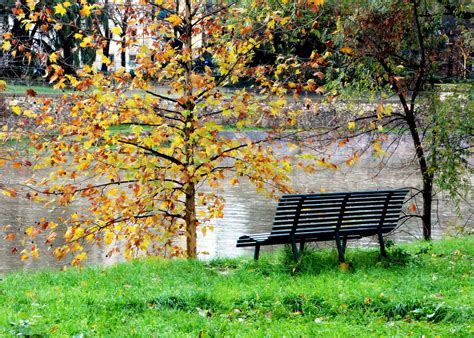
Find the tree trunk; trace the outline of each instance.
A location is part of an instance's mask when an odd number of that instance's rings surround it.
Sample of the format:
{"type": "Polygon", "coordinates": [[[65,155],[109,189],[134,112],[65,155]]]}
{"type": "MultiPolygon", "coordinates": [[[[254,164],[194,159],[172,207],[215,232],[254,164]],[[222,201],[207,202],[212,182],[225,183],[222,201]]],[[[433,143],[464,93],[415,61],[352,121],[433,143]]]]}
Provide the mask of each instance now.
{"type": "Polygon", "coordinates": [[[187,254],[188,258],[197,258],[197,231],[196,233],[197,225],[196,211],[195,196],[196,192],[194,183],[190,182],[186,190],[185,211],[186,235],[186,246],[187,254]]]}
{"type": "Polygon", "coordinates": [[[125,68],[126,66],[126,46],[125,33],[122,33],[121,38],[121,67],[125,68]]]}
{"type": "MultiPolygon", "coordinates": [[[[112,37],[109,25],[109,4],[108,0],[105,0],[104,3],[105,13],[108,13],[103,15],[102,20],[101,18],[104,28],[104,36],[106,40],[105,46],[103,46],[102,50],[103,54],[106,58],[110,58],[110,49],[111,41],[112,37]]],[[[107,73],[108,71],[108,65],[104,62],[102,62],[101,68],[101,72],[107,73]]]]}
{"type": "Polygon", "coordinates": [[[422,216],[423,228],[423,238],[426,240],[431,240],[432,220],[431,215],[433,198],[432,191],[432,178],[428,177],[425,179],[424,177],[423,188],[423,212],[422,216]]]}
{"type": "Polygon", "coordinates": [[[72,39],[68,38],[69,37],[65,35],[59,42],[63,45],[62,46],[58,46],[58,51],[61,47],[63,50],[63,59],[60,63],[66,74],[75,74],[75,68],[73,67],[77,67],[81,65],[75,65],[74,63],[74,59],[73,50],[74,46],[72,46],[72,39]]]}
{"type": "Polygon", "coordinates": [[[417,159],[419,164],[420,171],[422,176],[423,184],[422,199],[423,197],[423,211],[422,215],[423,231],[423,238],[426,240],[431,240],[431,213],[433,196],[432,198],[433,175],[430,173],[426,157],[416,123],[415,116],[413,110],[409,109],[405,103],[404,105],[404,100],[402,100],[406,115],[406,120],[409,127],[413,142],[417,159]]]}
{"type": "MultiPolygon", "coordinates": [[[[11,66],[9,70],[9,76],[15,76],[20,77],[26,73],[29,67],[26,63],[24,59],[24,53],[18,52],[13,58],[12,56],[11,66]]],[[[24,26],[21,21],[17,16],[14,16],[13,21],[12,27],[10,31],[13,35],[14,39],[18,40],[20,45],[24,44],[29,39],[29,35],[27,31],[25,31],[24,26]]],[[[26,3],[26,0],[20,0],[21,7],[22,7],[25,13],[25,17],[28,17],[30,13],[29,8],[26,3]]]]}
{"type": "MultiPolygon", "coordinates": [[[[111,42],[110,30],[108,29],[107,28],[106,33],[107,39],[105,47],[103,47],[103,55],[108,58],[110,59],[110,40],[111,42]]],[[[102,62],[101,68],[101,72],[107,73],[108,71],[108,65],[104,62],[102,62]]]]}
{"type": "MultiPolygon", "coordinates": [[[[186,119],[184,128],[185,140],[186,163],[188,168],[194,164],[194,140],[190,137],[194,131],[194,103],[192,102],[193,92],[191,77],[192,71],[192,21],[191,0],[185,0],[185,16],[184,20],[185,26],[184,30],[185,34],[184,39],[184,48],[183,52],[189,53],[190,57],[188,61],[184,63],[185,73],[185,107],[190,112],[186,119]]],[[[196,184],[192,179],[193,172],[189,172],[189,181],[185,190],[186,194],[185,209],[186,234],[187,238],[187,252],[188,258],[197,258],[197,235],[196,230],[197,226],[196,209],[196,202],[195,198],[196,192],[196,184]]]]}
{"type": "Polygon", "coordinates": [[[121,43],[121,66],[125,68],[126,68],[126,55],[127,45],[126,38],[128,27],[128,19],[130,15],[132,9],[131,4],[131,0],[127,0],[125,3],[125,9],[121,24],[122,32],[120,35],[121,40],[120,45],[121,43]]]}

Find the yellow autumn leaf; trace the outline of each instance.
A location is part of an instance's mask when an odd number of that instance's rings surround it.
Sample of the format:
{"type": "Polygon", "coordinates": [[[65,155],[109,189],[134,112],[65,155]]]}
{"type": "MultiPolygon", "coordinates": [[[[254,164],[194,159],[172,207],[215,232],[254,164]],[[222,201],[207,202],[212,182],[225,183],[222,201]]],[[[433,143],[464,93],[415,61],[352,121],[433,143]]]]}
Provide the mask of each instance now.
{"type": "Polygon", "coordinates": [[[5,81],[1,80],[0,81],[0,91],[4,91],[6,89],[6,85],[7,85],[5,81]]]}
{"type": "Polygon", "coordinates": [[[325,159],[318,159],[316,162],[318,166],[325,166],[328,164],[323,160],[325,159]]]}
{"type": "Polygon", "coordinates": [[[2,49],[6,51],[9,51],[11,49],[11,45],[10,41],[4,41],[4,43],[2,45],[2,49]]]}
{"type": "Polygon", "coordinates": [[[63,6],[66,8],[70,7],[71,6],[72,6],[71,2],[67,1],[63,3],[63,6]]]}
{"type": "Polygon", "coordinates": [[[67,12],[66,7],[65,9],[61,3],[60,3],[58,4],[54,7],[55,10],[55,14],[61,15],[62,16],[66,14],[67,12]]]}
{"type": "Polygon", "coordinates": [[[2,190],[2,194],[8,197],[12,197],[12,198],[16,196],[16,191],[8,189],[6,190],[2,190]]]}
{"type": "Polygon", "coordinates": [[[174,14],[170,16],[169,16],[166,20],[172,24],[173,26],[177,26],[182,23],[182,20],[178,15],[174,14]]]}
{"type": "Polygon", "coordinates": [[[110,197],[114,197],[118,195],[119,189],[117,188],[113,188],[109,190],[107,194],[110,197]]]}
{"type": "Polygon", "coordinates": [[[21,254],[20,259],[22,261],[26,261],[28,258],[28,254],[27,256],[26,250],[23,250],[21,254]]]}
{"type": "Polygon", "coordinates": [[[275,28],[275,20],[271,20],[267,23],[267,27],[272,30],[275,28]]]}
{"type": "Polygon", "coordinates": [[[18,106],[12,106],[11,109],[12,112],[17,115],[20,115],[22,111],[20,107],[18,106]]]}
{"type": "Polygon", "coordinates": [[[73,266],[77,266],[78,265],[84,260],[87,258],[87,253],[85,252],[83,252],[75,256],[71,263],[73,266]]]}
{"type": "Polygon", "coordinates": [[[120,35],[122,32],[122,31],[121,27],[117,26],[116,26],[112,28],[111,31],[112,33],[116,35],[120,35]]]}
{"type": "Polygon", "coordinates": [[[39,252],[38,248],[34,245],[33,244],[31,251],[31,256],[35,259],[39,258],[39,252]]]}
{"type": "Polygon", "coordinates": [[[87,47],[91,47],[92,43],[92,36],[88,36],[84,38],[83,39],[81,43],[80,42],[80,47],[84,48],[87,47]]]}
{"type": "Polygon", "coordinates": [[[354,129],[356,127],[356,123],[354,121],[350,121],[348,124],[348,129],[354,129]]]}
{"type": "Polygon", "coordinates": [[[59,54],[58,52],[54,52],[56,53],[51,53],[49,57],[50,62],[55,63],[57,63],[58,58],[59,54]]]}
{"type": "Polygon", "coordinates": [[[35,236],[37,232],[33,226],[29,226],[31,227],[28,227],[25,231],[26,234],[30,237],[35,237],[35,236]]]}
{"type": "Polygon", "coordinates": [[[30,10],[34,10],[36,4],[36,0],[27,0],[27,3],[30,10]]]}
{"type": "Polygon", "coordinates": [[[376,112],[378,117],[381,118],[383,115],[384,111],[384,107],[382,103],[383,102],[379,102],[377,106],[377,108],[376,112]]]}
{"type": "Polygon", "coordinates": [[[382,150],[380,143],[376,142],[374,143],[373,144],[373,149],[377,152],[381,152],[382,150]]]}
{"type": "Polygon", "coordinates": [[[106,232],[104,236],[104,241],[106,245],[110,245],[113,241],[115,236],[113,235],[115,234],[110,231],[106,231],[106,232]]]}
{"type": "Polygon", "coordinates": [[[95,238],[94,234],[90,234],[86,236],[86,238],[87,242],[92,243],[94,242],[95,238]]]}
{"type": "Polygon", "coordinates": [[[73,240],[75,240],[79,239],[83,237],[85,233],[85,230],[81,227],[80,226],[75,228],[74,229],[74,235],[73,240]]]}
{"type": "Polygon", "coordinates": [[[95,142],[95,139],[90,139],[92,140],[89,140],[85,142],[84,143],[83,145],[84,149],[88,149],[92,147],[92,146],[95,142]]]}
{"type": "Polygon", "coordinates": [[[345,54],[352,54],[353,50],[352,48],[348,47],[342,47],[341,49],[340,47],[340,52],[344,53],[345,54]]]}
{"type": "Polygon", "coordinates": [[[24,112],[24,116],[28,117],[29,118],[34,118],[38,116],[38,114],[37,114],[32,110],[25,110],[24,112]]]}

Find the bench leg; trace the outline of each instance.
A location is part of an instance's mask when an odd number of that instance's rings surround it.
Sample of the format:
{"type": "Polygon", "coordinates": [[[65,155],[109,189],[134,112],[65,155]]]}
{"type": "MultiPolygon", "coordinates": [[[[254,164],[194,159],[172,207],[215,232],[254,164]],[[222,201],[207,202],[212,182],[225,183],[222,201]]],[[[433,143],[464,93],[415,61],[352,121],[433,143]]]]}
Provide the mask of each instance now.
{"type": "Polygon", "coordinates": [[[255,247],[254,258],[256,260],[260,259],[259,258],[260,249],[260,245],[258,244],[257,243],[255,247]]]}
{"type": "Polygon", "coordinates": [[[378,234],[378,239],[379,239],[381,255],[384,257],[387,257],[387,252],[386,254],[385,246],[382,233],[380,231],[378,234]]]}
{"type": "Polygon", "coordinates": [[[291,242],[293,257],[295,261],[297,261],[299,257],[297,248],[296,244],[296,240],[293,238],[292,238],[291,242]]]}
{"type": "Polygon", "coordinates": [[[339,234],[337,234],[336,237],[336,243],[338,252],[338,256],[340,263],[343,263],[344,261],[344,251],[339,234]]]}
{"type": "Polygon", "coordinates": [[[301,240],[300,245],[300,252],[303,252],[305,244],[305,241],[303,240],[301,240]]]}
{"type": "Polygon", "coordinates": [[[347,245],[347,236],[345,236],[344,235],[342,244],[343,252],[344,253],[345,253],[347,245]]]}

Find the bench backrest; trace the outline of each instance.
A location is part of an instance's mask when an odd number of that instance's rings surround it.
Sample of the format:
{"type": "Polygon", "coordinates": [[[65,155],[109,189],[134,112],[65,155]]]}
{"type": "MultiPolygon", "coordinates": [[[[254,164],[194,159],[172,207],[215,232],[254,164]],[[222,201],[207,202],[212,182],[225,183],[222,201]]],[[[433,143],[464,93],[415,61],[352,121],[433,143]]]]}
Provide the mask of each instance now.
{"type": "Polygon", "coordinates": [[[346,227],[366,229],[371,228],[375,230],[381,229],[385,233],[394,229],[397,225],[399,217],[408,189],[398,189],[397,190],[369,191],[311,194],[283,195],[277,206],[271,233],[273,235],[292,234],[309,232],[313,229],[319,231],[323,228],[338,230],[346,227]]]}

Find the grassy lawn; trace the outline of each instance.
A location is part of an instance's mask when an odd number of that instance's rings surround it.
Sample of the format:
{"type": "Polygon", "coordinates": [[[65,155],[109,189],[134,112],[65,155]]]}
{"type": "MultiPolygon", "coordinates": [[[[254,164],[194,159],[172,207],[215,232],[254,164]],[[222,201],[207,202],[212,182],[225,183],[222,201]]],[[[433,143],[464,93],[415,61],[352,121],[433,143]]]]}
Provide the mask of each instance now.
{"type": "Polygon", "coordinates": [[[34,90],[37,94],[47,95],[54,94],[62,94],[65,92],[64,91],[56,89],[55,89],[51,86],[52,87],[46,86],[42,86],[34,85],[30,86],[24,85],[11,85],[7,84],[5,91],[1,93],[10,94],[25,95],[26,91],[30,89],[34,90]]]}
{"type": "Polygon", "coordinates": [[[426,243],[420,242],[390,248],[389,258],[381,260],[377,250],[348,249],[347,257],[351,264],[348,270],[339,268],[334,250],[307,251],[299,263],[292,262],[286,252],[264,256],[260,261],[254,262],[251,258],[221,259],[208,262],[179,260],[167,261],[155,259],[136,261],[105,268],[68,269],[64,272],[13,273],[0,280],[0,335],[105,336],[222,336],[409,336],[473,337],[473,322],[472,257],[474,253],[474,236],[426,243]]]}

